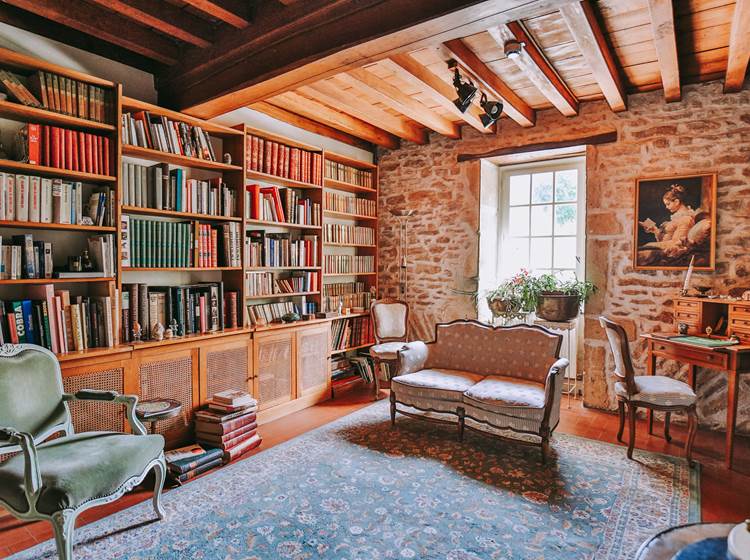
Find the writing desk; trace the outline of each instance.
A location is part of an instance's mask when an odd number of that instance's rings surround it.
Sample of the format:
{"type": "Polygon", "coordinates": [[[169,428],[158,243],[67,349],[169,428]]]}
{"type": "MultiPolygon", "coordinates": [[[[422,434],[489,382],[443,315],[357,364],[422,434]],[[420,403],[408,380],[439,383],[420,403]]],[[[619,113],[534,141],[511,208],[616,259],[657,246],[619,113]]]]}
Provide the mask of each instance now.
{"type": "MultiPolygon", "coordinates": [[[[659,357],[687,364],[689,384],[695,391],[696,381],[695,368],[698,367],[727,372],[727,421],[725,455],[725,465],[731,469],[733,454],[733,443],[738,403],[739,376],[744,373],[750,373],[750,346],[746,343],[730,346],[713,348],[689,344],[665,337],[664,335],[644,334],[640,336],[647,341],[647,372],[650,376],[656,373],[656,359],[659,357]]],[[[649,425],[649,433],[652,433],[653,413],[650,409],[648,413],[649,425]]]]}

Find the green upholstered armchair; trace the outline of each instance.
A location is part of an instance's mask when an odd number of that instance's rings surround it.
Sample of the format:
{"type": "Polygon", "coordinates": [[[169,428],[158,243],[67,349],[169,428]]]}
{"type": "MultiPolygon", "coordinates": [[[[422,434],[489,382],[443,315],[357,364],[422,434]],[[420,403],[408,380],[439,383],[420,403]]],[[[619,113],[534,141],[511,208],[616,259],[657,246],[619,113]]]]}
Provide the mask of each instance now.
{"type": "Polygon", "coordinates": [[[64,394],[60,366],[54,354],[38,345],[0,345],[0,454],[20,452],[0,464],[0,504],[18,518],[26,520],[49,520],[53,525],[58,554],[61,560],[72,560],[73,534],[76,516],[88,508],[115,501],[142,481],[153,467],[156,477],[153,504],[160,520],[164,515],[160,497],[166,473],[163,438],[159,435],[147,435],[144,427],[135,416],[136,396],[121,395],[108,391],[83,390],[73,394],[64,394]],[[88,432],[75,435],[67,402],[76,400],[97,400],[125,404],[129,422],[135,435],[110,432],[88,432]],[[51,436],[63,432],[64,436],[44,442],[51,436]]]}

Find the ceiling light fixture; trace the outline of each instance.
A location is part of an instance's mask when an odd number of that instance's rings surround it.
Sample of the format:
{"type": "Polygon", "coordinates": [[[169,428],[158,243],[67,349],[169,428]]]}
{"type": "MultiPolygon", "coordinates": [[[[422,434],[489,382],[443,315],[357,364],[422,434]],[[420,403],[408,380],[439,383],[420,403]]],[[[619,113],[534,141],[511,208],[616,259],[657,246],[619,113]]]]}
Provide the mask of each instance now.
{"type": "Polygon", "coordinates": [[[496,101],[489,101],[485,93],[482,93],[480,101],[480,105],[485,112],[486,113],[480,116],[480,120],[485,128],[489,128],[493,124],[500,118],[504,103],[496,101]]]}
{"type": "Polygon", "coordinates": [[[455,60],[450,60],[448,63],[448,67],[454,71],[453,84],[456,90],[458,97],[454,102],[454,103],[461,113],[465,113],[477,93],[477,88],[470,79],[463,81],[459,72],[458,65],[455,60]]]}
{"type": "Polygon", "coordinates": [[[511,59],[517,58],[521,55],[522,49],[525,45],[524,43],[519,41],[515,39],[510,39],[504,43],[504,52],[507,57],[511,59]]]}

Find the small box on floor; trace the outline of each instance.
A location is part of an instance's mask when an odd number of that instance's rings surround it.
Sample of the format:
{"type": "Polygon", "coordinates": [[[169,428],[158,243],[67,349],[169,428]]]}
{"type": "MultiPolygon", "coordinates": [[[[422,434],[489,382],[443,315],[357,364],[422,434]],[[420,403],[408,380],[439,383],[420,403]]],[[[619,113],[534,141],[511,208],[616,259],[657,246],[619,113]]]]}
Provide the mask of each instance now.
{"type": "Polygon", "coordinates": [[[209,400],[207,409],[196,412],[195,419],[195,441],[208,449],[213,449],[221,452],[224,462],[228,462],[240,456],[244,453],[260,445],[262,440],[257,431],[256,413],[257,409],[257,401],[246,392],[229,390],[217,393],[209,400]]]}

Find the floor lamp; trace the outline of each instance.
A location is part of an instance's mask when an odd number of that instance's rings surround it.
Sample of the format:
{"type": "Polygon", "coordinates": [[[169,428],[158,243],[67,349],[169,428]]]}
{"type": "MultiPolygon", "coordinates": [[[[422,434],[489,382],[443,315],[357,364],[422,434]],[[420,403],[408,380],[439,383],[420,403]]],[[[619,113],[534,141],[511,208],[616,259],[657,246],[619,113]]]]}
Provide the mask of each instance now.
{"type": "Polygon", "coordinates": [[[398,248],[399,254],[399,299],[406,301],[408,293],[408,277],[407,270],[408,248],[408,220],[414,214],[414,210],[391,210],[391,214],[398,220],[399,226],[399,244],[398,248]]]}

